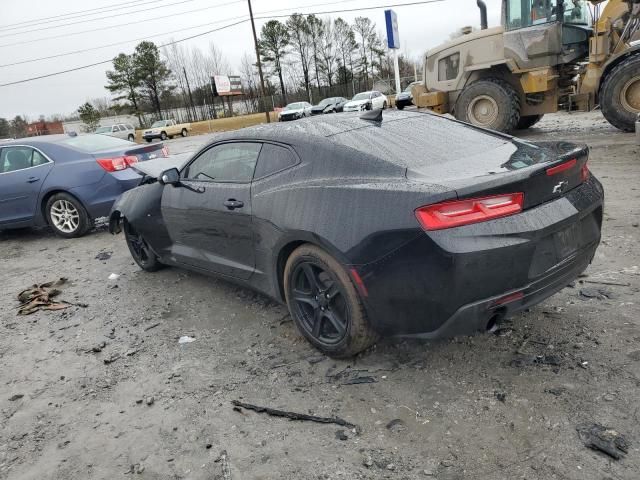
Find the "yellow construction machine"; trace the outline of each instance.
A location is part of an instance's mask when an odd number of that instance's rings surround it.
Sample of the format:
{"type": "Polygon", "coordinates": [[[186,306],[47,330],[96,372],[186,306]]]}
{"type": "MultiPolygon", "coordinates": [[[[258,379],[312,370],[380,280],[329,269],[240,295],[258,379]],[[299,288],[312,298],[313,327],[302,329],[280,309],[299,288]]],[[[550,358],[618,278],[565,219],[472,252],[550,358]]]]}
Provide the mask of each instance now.
{"type": "Polygon", "coordinates": [[[477,0],[481,19],[481,30],[464,28],[460,36],[427,52],[424,70],[424,82],[412,88],[414,104],[441,113],[452,113],[457,119],[483,127],[506,132],[531,127],[546,113],[556,112],[560,109],[588,111],[600,107],[605,118],[614,126],[625,131],[634,131],[640,107],[640,0],[609,0],[602,9],[602,0],[589,0],[591,7],[583,0],[502,0],[502,26],[487,28],[486,6],[482,0],[477,0]]]}

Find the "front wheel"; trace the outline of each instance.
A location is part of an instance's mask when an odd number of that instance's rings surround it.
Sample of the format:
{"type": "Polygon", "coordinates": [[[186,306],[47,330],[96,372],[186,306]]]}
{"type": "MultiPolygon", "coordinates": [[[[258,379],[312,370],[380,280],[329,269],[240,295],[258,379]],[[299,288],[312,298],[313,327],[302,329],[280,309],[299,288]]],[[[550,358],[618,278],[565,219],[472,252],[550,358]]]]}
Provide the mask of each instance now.
{"type": "Polygon", "coordinates": [[[124,231],[126,243],[133,258],[140,268],[148,272],[156,271],[162,267],[162,265],[145,240],[142,235],[138,234],[132,226],[124,219],[124,231]]]}
{"type": "Polygon", "coordinates": [[[187,129],[182,129],[181,132],[181,136],[183,137],[187,137],[188,133],[187,129]]]}
{"type": "Polygon", "coordinates": [[[455,117],[459,120],[481,127],[508,133],[514,130],[520,121],[520,99],[513,86],[501,79],[493,78],[476,81],[464,89],[456,101],[455,110],[455,117]]]}
{"type": "Polygon", "coordinates": [[[161,140],[165,141],[168,138],[166,132],[161,132],[161,140]]]}
{"type": "Polygon", "coordinates": [[[324,250],[312,245],[304,245],[293,251],[286,264],[284,274],[284,288],[288,307],[295,324],[304,337],[315,347],[326,355],[337,358],[351,357],[372,345],[378,338],[377,333],[371,328],[358,293],[346,270],[324,250]]]}
{"type": "Polygon", "coordinates": [[[148,138],[146,139],[147,143],[151,143],[152,141],[152,139],[150,138],[148,138]]]}
{"type": "Polygon", "coordinates": [[[640,112],[640,55],[637,54],[628,58],[613,68],[607,75],[603,81],[599,96],[602,113],[609,123],[621,130],[631,132],[635,130],[635,122],[640,112]]]}
{"type": "Polygon", "coordinates": [[[385,110],[387,109],[387,104],[386,100],[383,104],[382,109],[385,110]]]}
{"type": "Polygon", "coordinates": [[[396,107],[398,110],[403,110],[405,108],[404,105],[400,104],[397,104],[396,107]]]}
{"type": "Polygon", "coordinates": [[[92,223],[89,218],[88,214],[81,202],[71,195],[64,193],[58,193],[50,197],[47,202],[45,208],[48,222],[57,235],[66,238],[73,238],[82,236],[92,227],[92,223]]]}
{"type": "Polygon", "coordinates": [[[130,134],[128,135],[128,139],[130,142],[134,142],[135,140],[135,136],[132,134],[130,134]]]}

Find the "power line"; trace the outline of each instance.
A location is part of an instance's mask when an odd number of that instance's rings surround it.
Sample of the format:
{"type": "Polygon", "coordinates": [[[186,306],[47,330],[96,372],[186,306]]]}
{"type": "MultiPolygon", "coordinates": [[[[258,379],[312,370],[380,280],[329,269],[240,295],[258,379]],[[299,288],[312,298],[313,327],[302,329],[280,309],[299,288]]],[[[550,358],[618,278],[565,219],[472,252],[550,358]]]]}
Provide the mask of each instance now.
{"type": "MultiPolygon", "coordinates": [[[[117,42],[88,48],[71,51],[63,53],[23,60],[6,64],[0,64],[0,68],[4,68],[51,59],[93,51],[114,46],[123,45],[133,42],[145,40],[156,37],[182,32],[186,30],[191,30],[217,24],[244,18],[241,16],[224,19],[220,21],[207,23],[189,27],[185,27],[180,29],[117,42]]],[[[260,15],[281,12],[289,10],[294,10],[300,8],[308,8],[353,2],[359,0],[339,0],[337,1],[327,2],[296,7],[265,11],[256,13],[260,15]]]]}
{"type": "MultiPolygon", "coordinates": [[[[338,13],[343,13],[396,7],[411,6],[442,2],[446,0],[424,0],[415,2],[383,5],[369,7],[365,7],[319,12],[314,12],[304,13],[304,15],[320,15],[338,13]]],[[[80,70],[112,62],[113,59],[106,60],[65,70],[51,73],[11,82],[0,84],[0,87],[4,87],[19,84],[30,82],[36,80],[55,76],[80,70]]],[[[237,26],[250,20],[247,18],[230,24],[214,29],[177,40],[169,42],[159,47],[164,47],[179,43],[215,32],[237,26]]],[[[254,17],[256,20],[261,19],[267,19],[288,17],[291,15],[277,15],[273,16],[254,17]]]]}
{"type": "MultiPolygon", "coordinates": [[[[156,17],[148,18],[143,20],[139,20],[126,23],[121,23],[117,25],[112,25],[81,31],[68,33],[35,39],[0,45],[0,47],[6,47],[34,43],[41,41],[55,39],[78,35],[85,33],[93,33],[97,31],[100,31],[132,25],[137,25],[141,23],[162,19],[166,19],[168,15],[163,15],[156,17]]],[[[172,17],[193,13],[214,8],[217,8],[242,2],[244,0],[236,0],[228,2],[209,6],[197,9],[172,14],[172,17]]],[[[191,0],[183,0],[187,2],[191,0]]]]}
{"type": "MultiPolygon", "coordinates": [[[[126,15],[130,15],[143,12],[149,12],[148,7],[143,9],[120,13],[113,14],[102,17],[80,20],[73,22],[35,28],[37,29],[0,34],[1,37],[37,32],[43,30],[59,28],[67,26],[113,18],[126,15]]],[[[162,8],[167,8],[186,3],[192,2],[197,0],[183,0],[178,2],[174,2],[170,5],[164,7],[162,8]]],[[[166,1],[168,0],[152,0],[145,3],[141,3],[140,5],[144,5],[166,1]]],[[[16,28],[26,28],[24,27],[13,27],[16,28]]],[[[30,28],[35,25],[29,25],[30,28]]],[[[104,11],[99,13],[105,13],[104,11]]],[[[50,23],[49,21],[44,23],[50,23]]]]}
{"type": "MultiPolygon", "coordinates": [[[[108,5],[102,7],[98,7],[91,9],[84,10],[77,12],[71,12],[64,14],[46,17],[41,17],[37,19],[28,20],[11,24],[0,26],[0,30],[9,27],[37,22],[44,20],[54,19],[64,17],[75,16],[76,14],[95,11],[110,8],[131,4],[138,4],[143,0],[136,0],[134,1],[126,2],[118,4],[108,5]]],[[[97,12],[100,13],[105,13],[103,12],[97,12]]]]}

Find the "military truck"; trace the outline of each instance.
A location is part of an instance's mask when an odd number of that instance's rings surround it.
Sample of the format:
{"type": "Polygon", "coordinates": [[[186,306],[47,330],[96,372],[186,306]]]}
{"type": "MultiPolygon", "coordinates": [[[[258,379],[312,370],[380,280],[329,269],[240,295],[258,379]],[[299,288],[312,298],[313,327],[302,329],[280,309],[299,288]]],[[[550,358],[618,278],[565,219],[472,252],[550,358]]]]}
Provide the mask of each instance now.
{"type": "Polygon", "coordinates": [[[428,51],[426,55],[423,84],[412,87],[415,105],[443,113],[450,113],[460,120],[484,127],[505,132],[531,127],[545,114],[563,109],[588,111],[600,107],[605,118],[614,126],[625,131],[633,131],[640,108],[640,45],[636,41],[640,39],[640,0],[610,0],[602,10],[602,0],[590,0],[592,13],[585,0],[503,0],[501,26],[488,28],[486,4],[478,0],[481,28],[477,32],[467,27],[461,36],[428,51]]]}

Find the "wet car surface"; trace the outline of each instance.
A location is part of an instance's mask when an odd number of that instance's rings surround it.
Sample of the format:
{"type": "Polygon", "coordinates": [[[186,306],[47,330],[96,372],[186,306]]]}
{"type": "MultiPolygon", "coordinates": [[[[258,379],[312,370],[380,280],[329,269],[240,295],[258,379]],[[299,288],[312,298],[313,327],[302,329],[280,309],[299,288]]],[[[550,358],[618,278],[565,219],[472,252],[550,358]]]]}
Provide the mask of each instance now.
{"type": "Polygon", "coordinates": [[[587,168],[588,148],[566,143],[535,144],[487,132],[436,115],[412,112],[388,112],[380,122],[362,118],[357,114],[334,117],[316,117],[289,125],[260,126],[222,135],[168,175],[152,176],[143,185],[120,197],[111,214],[111,230],[118,231],[122,222],[129,247],[141,268],[155,270],[162,263],[236,279],[280,301],[286,301],[301,331],[318,349],[336,356],[352,355],[374,342],[378,335],[454,336],[493,328],[502,318],[540,302],[576,278],[589,264],[599,243],[603,197],[602,186],[587,168]]]}

